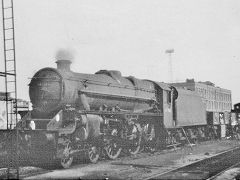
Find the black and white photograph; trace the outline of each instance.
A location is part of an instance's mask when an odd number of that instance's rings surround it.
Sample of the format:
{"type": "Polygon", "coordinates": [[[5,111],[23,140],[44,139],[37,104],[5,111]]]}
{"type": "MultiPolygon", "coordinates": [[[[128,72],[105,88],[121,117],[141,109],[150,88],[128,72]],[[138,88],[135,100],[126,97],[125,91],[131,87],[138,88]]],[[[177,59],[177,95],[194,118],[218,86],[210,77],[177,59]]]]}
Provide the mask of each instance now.
{"type": "Polygon", "coordinates": [[[90,179],[119,180],[182,179],[235,180],[240,179],[240,91],[239,76],[240,58],[240,0],[234,0],[30,0],[0,0],[0,144],[0,179],[90,179]]]}

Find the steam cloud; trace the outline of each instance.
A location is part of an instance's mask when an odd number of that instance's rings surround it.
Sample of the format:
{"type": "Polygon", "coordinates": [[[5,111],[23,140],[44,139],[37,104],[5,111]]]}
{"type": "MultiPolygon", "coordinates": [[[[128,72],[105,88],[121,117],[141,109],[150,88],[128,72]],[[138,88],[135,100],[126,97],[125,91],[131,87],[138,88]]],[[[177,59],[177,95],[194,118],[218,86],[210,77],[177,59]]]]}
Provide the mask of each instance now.
{"type": "Polygon", "coordinates": [[[73,61],[74,57],[74,53],[70,50],[64,49],[59,49],[56,54],[55,58],[58,60],[68,60],[73,61]]]}

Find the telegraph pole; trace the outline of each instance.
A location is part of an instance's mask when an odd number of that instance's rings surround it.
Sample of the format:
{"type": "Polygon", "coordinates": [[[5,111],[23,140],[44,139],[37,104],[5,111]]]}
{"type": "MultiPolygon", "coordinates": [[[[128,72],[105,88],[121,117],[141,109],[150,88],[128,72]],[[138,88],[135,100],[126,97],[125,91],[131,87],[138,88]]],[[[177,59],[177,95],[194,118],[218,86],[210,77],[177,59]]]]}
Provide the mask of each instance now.
{"type": "Polygon", "coordinates": [[[174,53],[174,49],[168,49],[164,52],[167,54],[168,54],[169,58],[169,80],[171,84],[173,81],[173,77],[172,62],[172,54],[174,53]]]}

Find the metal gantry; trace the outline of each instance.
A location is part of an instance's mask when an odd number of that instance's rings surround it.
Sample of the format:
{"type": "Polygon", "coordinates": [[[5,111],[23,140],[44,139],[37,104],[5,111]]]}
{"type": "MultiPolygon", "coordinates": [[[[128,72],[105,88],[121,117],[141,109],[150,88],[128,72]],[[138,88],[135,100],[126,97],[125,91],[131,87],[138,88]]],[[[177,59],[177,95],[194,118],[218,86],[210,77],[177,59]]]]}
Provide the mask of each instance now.
{"type": "Polygon", "coordinates": [[[16,177],[13,177],[19,179],[19,162],[18,157],[19,159],[18,148],[18,141],[19,133],[18,128],[15,128],[18,120],[17,112],[17,90],[16,67],[16,63],[15,42],[14,21],[13,0],[2,0],[2,13],[3,31],[4,53],[4,59],[5,71],[0,73],[0,77],[1,76],[5,77],[5,89],[6,111],[7,129],[11,133],[7,134],[11,137],[11,146],[10,151],[8,156],[8,178],[13,178],[9,176],[9,175],[13,173],[9,171],[14,171],[14,175],[16,172],[16,177]]]}

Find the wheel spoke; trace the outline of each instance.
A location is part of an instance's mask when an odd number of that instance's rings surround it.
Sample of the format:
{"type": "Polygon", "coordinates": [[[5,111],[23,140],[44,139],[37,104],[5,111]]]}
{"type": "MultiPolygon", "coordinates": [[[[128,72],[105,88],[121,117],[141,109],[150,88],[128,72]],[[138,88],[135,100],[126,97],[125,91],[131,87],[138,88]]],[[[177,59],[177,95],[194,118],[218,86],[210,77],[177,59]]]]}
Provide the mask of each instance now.
{"type": "Polygon", "coordinates": [[[142,135],[141,150],[146,150],[151,152],[155,151],[155,127],[153,123],[147,123],[142,126],[142,135]]]}
{"type": "Polygon", "coordinates": [[[73,156],[70,155],[71,148],[69,144],[67,144],[64,149],[63,153],[63,157],[61,159],[61,164],[63,168],[69,168],[71,165],[73,161],[73,156]]]}
{"type": "Polygon", "coordinates": [[[141,134],[139,130],[138,129],[137,125],[133,124],[131,128],[130,126],[131,130],[130,133],[131,133],[129,137],[130,137],[129,140],[131,141],[131,145],[129,149],[130,154],[137,154],[139,152],[141,143],[141,134]]]}
{"type": "MultiPolygon", "coordinates": [[[[120,145],[116,142],[113,141],[115,141],[114,138],[110,140],[105,147],[105,150],[107,155],[109,159],[116,159],[120,154],[122,149],[120,145]]],[[[117,129],[113,129],[111,133],[112,136],[118,136],[118,131],[117,129]]]]}
{"type": "Polygon", "coordinates": [[[96,146],[90,145],[88,152],[88,157],[90,162],[95,163],[98,161],[100,155],[99,154],[100,151],[96,146]]]}

